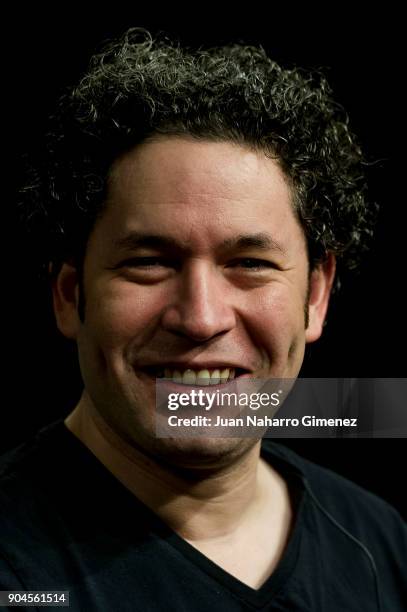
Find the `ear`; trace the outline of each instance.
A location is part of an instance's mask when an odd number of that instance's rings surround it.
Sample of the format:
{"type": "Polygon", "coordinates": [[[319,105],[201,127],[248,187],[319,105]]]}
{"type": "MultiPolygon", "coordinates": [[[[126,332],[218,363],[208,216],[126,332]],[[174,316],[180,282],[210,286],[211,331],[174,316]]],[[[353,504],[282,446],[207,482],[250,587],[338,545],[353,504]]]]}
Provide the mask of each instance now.
{"type": "Polygon", "coordinates": [[[77,270],[74,266],[65,262],[62,266],[52,285],[53,305],[58,328],[64,336],[70,339],[76,339],[78,334],[81,323],[78,313],[79,293],[79,282],[77,270]]]}
{"type": "Polygon", "coordinates": [[[308,326],[305,332],[305,338],[307,343],[314,342],[321,336],[324,322],[326,315],[330,295],[335,275],[336,265],[336,261],[333,254],[329,253],[325,261],[317,266],[311,273],[309,293],[308,316],[308,326]]]}

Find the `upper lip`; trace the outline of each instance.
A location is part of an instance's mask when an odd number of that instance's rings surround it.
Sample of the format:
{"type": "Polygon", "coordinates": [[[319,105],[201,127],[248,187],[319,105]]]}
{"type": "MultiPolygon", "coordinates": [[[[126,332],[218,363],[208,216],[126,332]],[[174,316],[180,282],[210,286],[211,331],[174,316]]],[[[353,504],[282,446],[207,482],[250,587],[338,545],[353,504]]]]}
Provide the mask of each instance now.
{"type": "Polygon", "coordinates": [[[249,372],[253,370],[239,364],[233,363],[226,361],[210,361],[198,363],[199,362],[174,361],[169,362],[163,362],[143,365],[142,368],[165,368],[179,370],[191,369],[197,371],[208,369],[218,369],[233,368],[243,370],[249,372]]]}

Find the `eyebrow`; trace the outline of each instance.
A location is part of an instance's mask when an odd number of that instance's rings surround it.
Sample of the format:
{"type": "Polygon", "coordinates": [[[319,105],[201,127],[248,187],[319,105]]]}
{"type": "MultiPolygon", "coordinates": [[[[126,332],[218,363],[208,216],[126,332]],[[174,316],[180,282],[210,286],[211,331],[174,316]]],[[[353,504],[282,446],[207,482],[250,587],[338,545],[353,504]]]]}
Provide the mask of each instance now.
{"type": "MultiPolygon", "coordinates": [[[[135,250],[139,248],[151,248],[171,250],[189,250],[184,244],[179,242],[173,238],[158,234],[146,234],[138,232],[130,232],[130,233],[114,242],[114,246],[122,250],[135,250]]],[[[285,255],[286,250],[282,245],[267,233],[262,232],[253,234],[241,234],[232,238],[225,239],[219,246],[223,250],[242,250],[250,248],[255,248],[264,251],[277,251],[285,255]]]]}
{"type": "Polygon", "coordinates": [[[238,235],[237,237],[227,239],[222,243],[222,247],[227,248],[236,249],[255,248],[266,251],[278,251],[284,254],[286,251],[284,247],[267,233],[257,233],[255,234],[238,235]]]}

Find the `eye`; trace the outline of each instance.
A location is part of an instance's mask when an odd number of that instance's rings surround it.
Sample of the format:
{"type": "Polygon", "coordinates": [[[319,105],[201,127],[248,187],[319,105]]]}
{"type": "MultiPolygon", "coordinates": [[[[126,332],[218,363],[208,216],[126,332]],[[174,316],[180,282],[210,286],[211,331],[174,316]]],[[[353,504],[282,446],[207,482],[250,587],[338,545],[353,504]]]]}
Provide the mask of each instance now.
{"type": "Polygon", "coordinates": [[[138,257],[129,259],[122,262],[119,266],[120,267],[151,269],[159,267],[173,267],[174,263],[165,258],[156,256],[150,256],[148,257],[138,257]]]}
{"type": "Polygon", "coordinates": [[[253,258],[241,258],[232,262],[231,267],[240,267],[244,269],[256,271],[260,271],[262,270],[276,268],[276,265],[272,262],[265,260],[253,258]]]}

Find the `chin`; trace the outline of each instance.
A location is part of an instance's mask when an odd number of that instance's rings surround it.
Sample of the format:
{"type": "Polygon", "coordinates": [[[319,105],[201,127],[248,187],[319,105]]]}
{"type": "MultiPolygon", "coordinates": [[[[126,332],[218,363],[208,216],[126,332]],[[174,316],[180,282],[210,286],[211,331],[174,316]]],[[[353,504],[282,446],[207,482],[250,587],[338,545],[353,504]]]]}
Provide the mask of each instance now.
{"type": "Polygon", "coordinates": [[[223,467],[233,463],[252,449],[260,440],[249,438],[211,438],[197,437],[195,438],[156,438],[145,451],[155,460],[166,465],[185,469],[204,470],[215,469],[223,467]]]}

